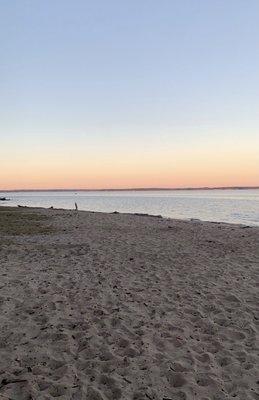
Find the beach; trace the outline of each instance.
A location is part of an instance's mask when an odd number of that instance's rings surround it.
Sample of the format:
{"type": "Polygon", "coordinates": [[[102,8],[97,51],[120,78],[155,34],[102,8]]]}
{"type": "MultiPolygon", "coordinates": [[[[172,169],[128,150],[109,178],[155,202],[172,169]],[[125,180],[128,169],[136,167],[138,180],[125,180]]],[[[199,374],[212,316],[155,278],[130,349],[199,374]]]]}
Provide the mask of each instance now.
{"type": "Polygon", "coordinates": [[[258,332],[259,286],[259,228],[232,224],[168,219],[156,216],[49,209],[0,207],[0,258],[1,262],[0,299],[0,399],[23,400],[71,399],[76,400],[193,400],[259,399],[259,336],[258,332]]]}

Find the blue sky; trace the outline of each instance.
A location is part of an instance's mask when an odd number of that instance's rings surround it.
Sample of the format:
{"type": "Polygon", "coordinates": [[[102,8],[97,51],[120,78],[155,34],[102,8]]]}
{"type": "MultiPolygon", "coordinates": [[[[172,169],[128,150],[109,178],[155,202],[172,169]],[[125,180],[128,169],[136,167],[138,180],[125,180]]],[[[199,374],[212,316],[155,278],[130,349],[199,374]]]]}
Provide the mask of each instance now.
{"type": "MultiPolygon", "coordinates": [[[[40,1],[6,0],[0,3],[1,62],[0,67],[0,120],[1,158],[9,162],[29,164],[30,168],[44,168],[43,151],[49,164],[58,158],[72,162],[81,159],[81,168],[91,168],[84,159],[91,158],[94,151],[100,165],[108,158],[119,162],[114,164],[113,179],[117,168],[123,168],[123,158],[129,159],[128,166],[136,165],[147,150],[154,162],[175,156],[175,152],[189,155],[190,165],[195,162],[195,153],[209,154],[228,146],[237,146],[237,153],[233,160],[232,170],[239,156],[249,159],[254,157],[253,170],[256,162],[255,146],[259,144],[258,120],[259,100],[259,2],[255,0],[177,0],[86,1],[48,0],[40,1]],[[41,157],[43,165],[38,164],[41,157]]],[[[22,186],[42,185],[32,180],[25,168],[22,178],[22,186]]],[[[251,170],[243,182],[256,181],[258,174],[251,170]]],[[[168,186],[174,186],[174,182],[181,183],[172,173],[172,180],[168,174],[168,186]]],[[[81,176],[79,184],[88,188],[87,176],[81,176]]],[[[143,179],[143,185],[149,185],[151,177],[147,175],[143,179]]],[[[5,175],[5,183],[8,187],[9,177],[5,175]]],[[[123,183],[123,173],[118,180],[123,183]]],[[[58,180],[49,184],[58,185],[58,180]]],[[[214,168],[218,167],[216,157],[214,168]]],[[[184,177],[183,184],[189,182],[184,177]]],[[[144,169],[149,167],[140,163],[144,169]]],[[[130,182],[135,182],[132,175],[130,182]]]]}

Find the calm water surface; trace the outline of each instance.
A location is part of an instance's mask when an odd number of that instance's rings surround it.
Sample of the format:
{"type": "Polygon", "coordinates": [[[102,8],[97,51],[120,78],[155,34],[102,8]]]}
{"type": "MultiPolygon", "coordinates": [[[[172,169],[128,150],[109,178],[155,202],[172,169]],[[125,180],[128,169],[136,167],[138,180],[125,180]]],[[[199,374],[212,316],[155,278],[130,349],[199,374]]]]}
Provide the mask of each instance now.
{"type": "Polygon", "coordinates": [[[0,205],[4,205],[15,206],[19,204],[24,206],[64,208],[69,209],[73,208],[76,201],[80,210],[86,210],[108,212],[118,211],[121,212],[138,213],[159,214],[166,217],[185,219],[195,218],[203,220],[246,224],[259,226],[259,189],[250,189],[248,190],[202,190],[188,191],[184,190],[174,191],[147,191],[143,192],[135,191],[78,192],[12,192],[10,193],[0,192],[0,197],[3,195],[11,199],[7,202],[0,202],[0,205]]]}

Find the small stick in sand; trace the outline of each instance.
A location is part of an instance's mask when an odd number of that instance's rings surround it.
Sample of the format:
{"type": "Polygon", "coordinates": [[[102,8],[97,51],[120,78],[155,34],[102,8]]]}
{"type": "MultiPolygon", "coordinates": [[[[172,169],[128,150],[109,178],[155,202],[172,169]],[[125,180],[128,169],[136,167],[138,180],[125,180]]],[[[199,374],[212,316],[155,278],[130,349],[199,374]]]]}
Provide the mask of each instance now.
{"type": "Polygon", "coordinates": [[[76,202],[75,203],[75,210],[78,211],[78,206],[76,202]]]}

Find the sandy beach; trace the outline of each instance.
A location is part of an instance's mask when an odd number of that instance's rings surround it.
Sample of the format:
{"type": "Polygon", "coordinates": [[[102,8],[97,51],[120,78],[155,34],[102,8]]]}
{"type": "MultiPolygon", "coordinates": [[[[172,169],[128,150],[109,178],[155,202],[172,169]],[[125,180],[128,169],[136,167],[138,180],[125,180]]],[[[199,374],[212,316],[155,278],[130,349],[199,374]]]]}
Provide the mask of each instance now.
{"type": "Polygon", "coordinates": [[[258,339],[259,307],[259,228],[228,224],[164,219],[159,217],[123,214],[110,214],[79,211],[0,207],[0,308],[0,399],[23,400],[71,399],[76,400],[194,400],[259,399],[259,343],[258,339]]]}

